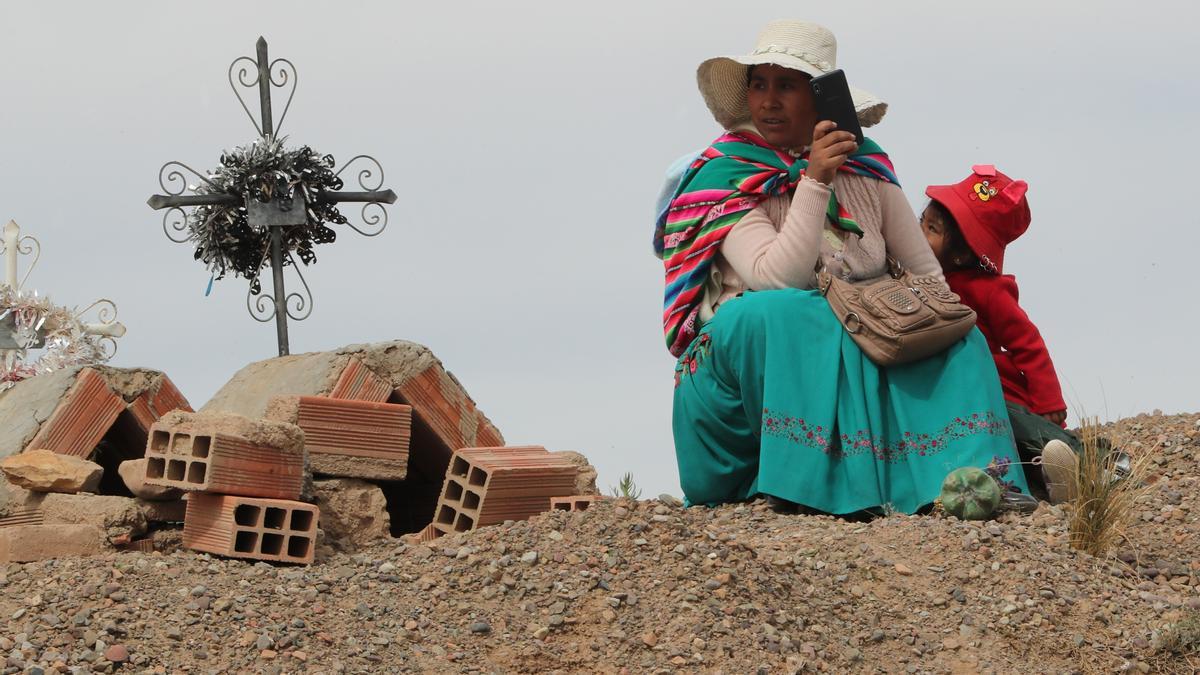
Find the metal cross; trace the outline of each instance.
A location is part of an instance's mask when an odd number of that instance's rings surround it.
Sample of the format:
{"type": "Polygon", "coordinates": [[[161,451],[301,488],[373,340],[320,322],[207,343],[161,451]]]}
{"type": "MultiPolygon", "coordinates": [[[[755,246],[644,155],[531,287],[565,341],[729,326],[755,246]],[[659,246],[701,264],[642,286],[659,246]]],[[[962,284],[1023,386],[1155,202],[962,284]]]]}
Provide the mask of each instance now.
{"type": "MultiPolygon", "coordinates": [[[[305,224],[306,213],[303,194],[297,193],[292,203],[261,202],[246,195],[212,194],[182,194],[189,188],[180,167],[205,181],[207,177],[181,162],[173,161],[163,165],[159,177],[160,186],[166,194],[153,195],[147,202],[152,209],[168,209],[163,218],[163,230],[171,240],[180,243],[188,242],[186,216],[182,207],[213,206],[245,206],[249,224],[257,229],[268,228],[270,232],[269,254],[273,283],[273,306],[263,304],[264,297],[255,293],[253,282],[247,297],[247,306],[251,316],[262,323],[275,319],[280,356],[289,354],[287,319],[304,320],[312,312],[312,295],[296,261],[283,246],[284,228],[305,224]],[[290,262],[300,279],[306,296],[286,291],[283,276],[285,259],[290,262]],[[184,234],[180,239],[171,233],[184,234]],[[167,184],[178,185],[174,190],[167,184]]],[[[230,64],[228,75],[230,86],[260,135],[265,140],[274,140],[290,106],[298,78],[295,66],[286,59],[269,60],[267,43],[261,35],[256,42],[256,58],[241,56],[230,64]],[[277,125],[272,112],[272,87],[285,88],[291,81],[291,90],[277,125]],[[256,121],[237,86],[257,89],[261,114],[256,121]],[[241,64],[235,85],[234,70],[241,64]],[[278,80],[273,73],[278,65],[278,80]]],[[[323,203],[364,203],[361,213],[364,225],[379,228],[373,231],[365,231],[351,224],[347,225],[364,236],[377,236],[387,227],[387,213],[382,204],[394,204],[397,195],[391,190],[382,190],[383,172],[378,161],[367,155],[359,155],[352,158],[337,171],[337,176],[357,160],[369,162],[374,166],[358,170],[359,191],[321,191],[316,194],[316,201],[323,203]],[[379,174],[377,181],[372,180],[376,169],[379,174]]]]}

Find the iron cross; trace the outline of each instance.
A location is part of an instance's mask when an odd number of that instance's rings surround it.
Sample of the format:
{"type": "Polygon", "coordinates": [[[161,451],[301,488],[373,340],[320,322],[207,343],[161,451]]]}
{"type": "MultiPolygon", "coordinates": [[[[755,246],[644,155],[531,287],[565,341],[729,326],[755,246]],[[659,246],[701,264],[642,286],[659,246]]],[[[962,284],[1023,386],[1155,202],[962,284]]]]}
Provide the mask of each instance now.
{"type": "MultiPolygon", "coordinates": [[[[207,177],[181,162],[171,161],[160,169],[159,183],[165,193],[153,195],[147,202],[152,209],[168,209],[163,220],[164,231],[171,240],[179,243],[188,242],[185,207],[210,206],[246,206],[248,223],[257,229],[268,228],[270,235],[269,253],[273,284],[273,307],[263,304],[264,297],[255,293],[253,284],[247,296],[247,308],[256,320],[266,322],[274,318],[276,324],[279,356],[287,355],[289,351],[287,319],[303,320],[312,313],[312,296],[298,264],[283,245],[285,228],[304,224],[306,216],[304,196],[298,192],[291,203],[261,202],[245,195],[217,194],[183,194],[188,186],[180,167],[207,182],[207,177]],[[284,259],[291,262],[300,279],[305,295],[287,292],[284,283],[284,259]],[[184,216],[181,221],[168,223],[173,215],[184,216]],[[167,186],[177,182],[181,184],[177,191],[167,186]],[[185,235],[178,239],[172,232],[185,235]]],[[[267,43],[261,35],[256,42],[256,58],[240,57],[230,64],[228,76],[231,88],[262,138],[273,141],[286,116],[296,87],[297,76],[295,66],[285,59],[269,60],[267,43]],[[278,124],[273,119],[271,87],[284,89],[290,81],[292,86],[278,124]],[[238,90],[238,84],[244,88],[258,88],[260,117],[257,121],[238,90]],[[242,64],[235,85],[234,72],[242,64]],[[273,72],[278,64],[278,80],[273,72]]],[[[351,224],[347,225],[364,236],[376,236],[386,228],[387,214],[381,205],[395,203],[396,195],[391,189],[382,190],[382,167],[369,155],[357,155],[342,166],[338,175],[357,160],[366,160],[379,170],[378,183],[368,188],[367,181],[373,182],[374,171],[368,167],[357,172],[360,191],[321,191],[316,193],[316,201],[324,203],[363,203],[362,216],[365,225],[379,227],[374,231],[365,231],[351,224]],[[377,213],[368,214],[368,208],[377,207],[377,213]]]]}

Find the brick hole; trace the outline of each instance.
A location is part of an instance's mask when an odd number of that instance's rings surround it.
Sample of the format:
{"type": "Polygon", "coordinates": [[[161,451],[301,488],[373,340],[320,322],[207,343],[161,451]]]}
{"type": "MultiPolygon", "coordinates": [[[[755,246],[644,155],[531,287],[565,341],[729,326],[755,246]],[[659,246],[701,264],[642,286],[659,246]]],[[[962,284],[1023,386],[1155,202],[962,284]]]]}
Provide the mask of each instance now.
{"type": "Polygon", "coordinates": [[[291,517],[290,524],[288,529],[298,532],[308,532],[312,529],[313,519],[313,512],[308,510],[299,509],[291,511],[291,517]]]}
{"type": "Polygon", "coordinates": [[[235,538],[234,551],[240,553],[257,553],[258,533],[250,531],[238,531],[235,538]]]}
{"type": "Polygon", "coordinates": [[[188,434],[179,433],[174,435],[171,440],[171,452],[174,454],[186,455],[190,453],[191,443],[192,437],[188,434]]]}
{"type": "Polygon", "coordinates": [[[192,446],[191,453],[193,457],[202,458],[207,458],[209,455],[211,446],[212,438],[208,436],[197,436],[192,446]]]}
{"type": "Polygon", "coordinates": [[[182,460],[169,460],[167,467],[167,479],[173,481],[183,481],[185,477],[186,466],[186,462],[182,460]]]}
{"type": "Polygon", "coordinates": [[[486,484],[488,476],[487,472],[474,466],[471,470],[470,477],[468,481],[470,485],[483,487],[486,484]]]}
{"type": "Polygon", "coordinates": [[[309,537],[299,536],[289,536],[287,550],[289,557],[299,558],[303,558],[307,557],[311,543],[309,537]]]}
{"type": "Polygon", "coordinates": [[[205,483],[207,466],[206,462],[191,462],[188,467],[187,482],[202,485],[205,483]]]}
{"type": "Polygon", "coordinates": [[[452,508],[446,505],[442,505],[437,515],[437,522],[446,525],[452,525],[456,514],[456,511],[452,508]]]}
{"type": "Polygon", "coordinates": [[[153,457],[148,460],[146,472],[146,478],[158,479],[164,476],[166,460],[159,458],[153,457]]]}
{"type": "Polygon", "coordinates": [[[480,501],[480,496],[474,492],[468,490],[463,500],[463,507],[469,509],[478,509],[480,501]]]}
{"type": "Polygon", "coordinates": [[[279,555],[282,553],[284,544],[284,536],[279,534],[264,533],[262,538],[261,549],[261,553],[267,555],[279,555]]]}
{"type": "Polygon", "coordinates": [[[235,507],[234,517],[237,525],[247,527],[253,527],[258,525],[261,510],[259,506],[248,504],[241,504],[235,507]]]}
{"type": "Polygon", "coordinates": [[[265,514],[263,521],[263,527],[270,529],[283,529],[286,519],[287,513],[285,509],[274,507],[266,507],[265,514]]]}
{"type": "Polygon", "coordinates": [[[458,501],[462,499],[463,490],[462,486],[455,481],[450,480],[446,482],[445,497],[446,499],[452,501],[458,501]]]}
{"type": "Polygon", "coordinates": [[[576,510],[583,511],[588,509],[591,504],[591,502],[587,500],[575,501],[575,506],[576,510]]]}
{"type": "Polygon", "coordinates": [[[451,474],[462,477],[467,477],[469,468],[468,462],[464,459],[460,457],[455,457],[451,469],[451,474]]]}
{"type": "Polygon", "coordinates": [[[571,504],[567,502],[554,502],[554,509],[556,510],[571,511],[571,504]]]}
{"type": "Polygon", "coordinates": [[[170,434],[166,431],[156,430],[152,432],[149,449],[154,452],[165,454],[169,446],[170,434]]]}
{"type": "Polygon", "coordinates": [[[471,530],[474,524],[473,519],[466,515],[460,513],[454,525],[455,532],[465,532],[471,530]]]}

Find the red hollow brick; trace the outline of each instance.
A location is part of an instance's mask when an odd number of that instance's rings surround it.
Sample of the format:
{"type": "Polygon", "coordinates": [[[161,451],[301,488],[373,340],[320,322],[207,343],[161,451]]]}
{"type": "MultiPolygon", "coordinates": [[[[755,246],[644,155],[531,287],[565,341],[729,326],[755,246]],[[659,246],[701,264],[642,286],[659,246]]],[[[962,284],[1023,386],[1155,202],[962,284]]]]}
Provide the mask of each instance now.
{"type": "Polygon", "coordinates": [[[557,497],[550,498],[550,510],[577,511],[582,511],[587,510],[594,502],[605,499],[600,495],[573,495],[575,496],[557,497]]]}
{"type": "Polygon", "coordinates": [[[315,396],[286,396],[274,398],[266,413],[267,419],[296,424],[304,433],[304,443],[313,472],[326,475],[379,480],[403,480],[406,476],[410,440],[412,411],[411,406],[358,400],[344,400],[315,396]]]}
{"type": "Polygon", "coordinates": [[[183,532],[183,545],[188,548],[224,556],[290,563],[309,564],[313,561],[320,510],[314,505],[294,501],[211,494],[193,494],[189,497],[183,532]]]}
{"type": "Polygon", "coordinates": [[[523,520],[549,509],[551,497],[571,496],[574,492],[579,467],[568,458],[549,452],[539,446],[468,448],[457,451],[453,456],[434,515],[433,526],[444,533],[468,530],[509,520],[523,520]]]}
{"type": "Polygon", "coordinates": [[[158,390],[150,398],[150,407],[157,418],[176,410],[181,410],[192,413],[192,408],[188,401],[168,377],[164,373],[161,377],[158,390]]]}
{"type": "Polygon", "coordinates": [[[407,380],[394,390],[399,402],[411,405],[416,416],[426,424],[444,446],[451,451],[463,448],[466,443],[462,420],[467,417],[472,422],[469,428],[476,426],[474,402],[459,387],[455,386],[449,376],[438,364],[430,366],[418,375],[407,380]]]}
{"type": "MultiPolygon", "coordinates": [[[[297,499],[302,491],[304,475],[304,449],[298,442],[287,447],[277,447],[253,441],[245,436],[220,427],[216,422],[207,421],[199,414],[173,413],[158,421],[152,428],[145,455],[147,459],[145,483],[184,490],[281,499],[297,499]]],[[[246,425],[273,425],[295,428],[275,422],[253,422],[239,418],[246,425]]]]}
{"type": "Polygon", "coordinates": [[[74,383],[48,420],[42,425],[37,434],[26,447],[33,449],[48,449],[58,453],[85,458],[89,457],[126,407],[124,400],[111,390],[104,378],[89,367],[80,371],[74,383]]]}
{"type": "Polygon", "coordinates": [[[387,402],[392,393],[393,387],[389,381],[381,377],[365,365],[357,358],[351,357],[342,372],[336,384],[328,396],[335,399],[347,399],[378,402],[387,402]]]}

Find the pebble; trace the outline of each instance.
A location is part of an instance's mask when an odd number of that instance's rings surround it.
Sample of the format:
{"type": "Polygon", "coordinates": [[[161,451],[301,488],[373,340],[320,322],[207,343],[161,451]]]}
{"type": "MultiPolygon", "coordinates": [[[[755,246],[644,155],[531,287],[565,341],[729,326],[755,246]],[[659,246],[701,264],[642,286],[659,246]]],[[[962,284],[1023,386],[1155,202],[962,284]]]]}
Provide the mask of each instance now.
{"type": "Polygon", "coordinates": [[[119,664],[124,663],[129,660],[129,652],[125,646],[118,644],[114,644],[106,649],[104,652],[104,658],[115,664],[119,664]]]}
{"type": "Polygon", "coordinates": [[[470,626],[470,631],[475,634],[485,634],[490,633],[492,629],[489,623],[483,620],[474,621],[470,626]]]}
{"type": "Polygon", "coordinates": [[[537,551],[528,551],[521,556],[520,560],[524,563],[530,564],[534,564],[538,562],[539,556],[537,551]]]}

